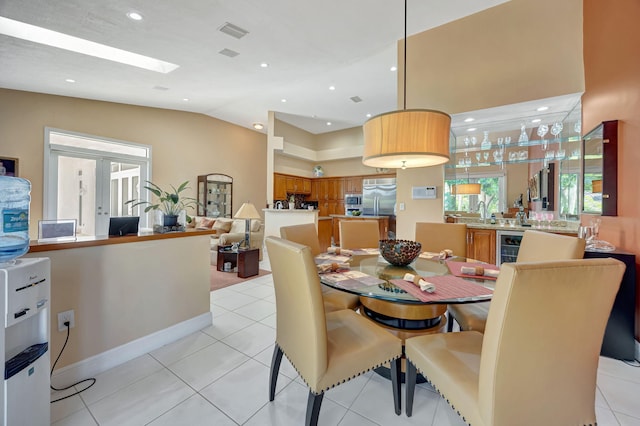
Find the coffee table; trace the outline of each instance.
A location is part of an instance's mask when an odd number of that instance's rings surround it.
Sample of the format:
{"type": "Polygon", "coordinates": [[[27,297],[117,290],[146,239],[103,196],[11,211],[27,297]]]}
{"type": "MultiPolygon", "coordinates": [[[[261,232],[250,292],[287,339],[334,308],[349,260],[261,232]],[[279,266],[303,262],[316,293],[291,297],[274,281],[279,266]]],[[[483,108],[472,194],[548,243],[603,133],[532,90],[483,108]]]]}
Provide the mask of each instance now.
{"type": "Polygon", "coordinates": [[[237,267],[237,276],[241,278],[245,278],[257,275],[259,274],[259,249],[239,249],[235,251],[229,246],[223,246],[218,248],[217,263],[217,271],[224,271],[224,263],[227,262],[231,263],[231,269],[237,267]]]}

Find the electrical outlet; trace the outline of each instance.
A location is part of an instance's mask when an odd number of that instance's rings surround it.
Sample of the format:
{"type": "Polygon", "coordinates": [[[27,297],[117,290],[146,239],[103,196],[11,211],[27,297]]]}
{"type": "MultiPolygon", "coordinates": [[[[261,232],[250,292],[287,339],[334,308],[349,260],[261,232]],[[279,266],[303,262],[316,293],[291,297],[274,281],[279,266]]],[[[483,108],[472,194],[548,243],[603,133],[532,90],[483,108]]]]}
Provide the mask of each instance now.
{"type": "Polygon", "coordinates": [[[69,328],[73,328],[75,325],[74,309],[58,313],[58,330],[62,332],[67,330],[67,327],[63,324],[68,321],[69,323],[69,328]]]}

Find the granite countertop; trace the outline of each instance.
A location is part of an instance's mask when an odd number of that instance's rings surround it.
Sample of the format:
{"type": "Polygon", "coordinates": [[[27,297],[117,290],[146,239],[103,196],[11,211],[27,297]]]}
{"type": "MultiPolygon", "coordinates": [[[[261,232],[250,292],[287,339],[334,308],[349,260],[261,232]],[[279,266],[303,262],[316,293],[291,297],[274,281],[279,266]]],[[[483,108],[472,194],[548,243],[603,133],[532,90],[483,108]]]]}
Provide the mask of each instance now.
{"type": "Polygon", "coordinates": [[[473,229],[492,229],[498,231],[520,231],[533,230],[546,232],[570,234],[577,234],[579,230],[575,227],[562,221],[552,221],[551,226],[544,225],[539,227],[535,225],[529,226],[524,226],[514,225],[516,226],[485,223],[467,223],[467,227],[473,229]]]}
{"type": "Polygon", "coordinates": [[[332,214],[334,215],[330,215],[330,217],[340,218],[353,219],[382,219],[390,217],[388,216],[383,216],[363,215],[358,216],[348,215],[344,215],[332,214]]]}
{"type": "Polygon", "coordinates": [[[265,212],[286,213],[317,213],[318,211],[319,210],[299,209],[276,209],[264,208],[261,210],[265,212]]]}

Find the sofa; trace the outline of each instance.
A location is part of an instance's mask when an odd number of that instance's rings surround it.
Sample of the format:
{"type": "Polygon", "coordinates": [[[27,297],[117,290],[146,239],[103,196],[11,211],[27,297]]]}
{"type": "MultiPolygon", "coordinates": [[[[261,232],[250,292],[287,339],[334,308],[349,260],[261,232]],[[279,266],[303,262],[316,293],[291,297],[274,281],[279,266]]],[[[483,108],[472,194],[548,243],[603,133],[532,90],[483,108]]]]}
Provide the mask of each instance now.
{"type": "MultiPolygon", "coordinates": [[[[244,241],[245,236],[246,224],[245,219],[220,218],[213,218],[201,216],[195,216],[187,226],[198,229],[212,229],[216,231],[216,234],[211,236],[210,252],[211,265],[217,265],[217,257],[218,247],[244,241]]],[[[252,218],[250,226],[250,247],[259,249],[259,259],[262,260],[263,243],[264,235],[264,226],[261,220],[252,218]]]]}

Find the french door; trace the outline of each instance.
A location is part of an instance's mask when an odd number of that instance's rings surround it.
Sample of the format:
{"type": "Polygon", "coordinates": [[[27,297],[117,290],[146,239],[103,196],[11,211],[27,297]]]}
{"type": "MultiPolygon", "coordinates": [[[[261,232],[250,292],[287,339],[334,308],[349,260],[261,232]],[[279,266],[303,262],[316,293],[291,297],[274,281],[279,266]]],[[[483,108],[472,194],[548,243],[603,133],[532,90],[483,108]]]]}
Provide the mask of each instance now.
{"type": "Polygon", "coordinates": [[[96,236],[107,235],[110,216],[140,216],[140,227],[147,227],[147,216],[141,213],[139,207],[131,208],[131,204],[124,204],[129,200],[143,198],[148,191],[144,191],[142,198],[140,193],[141,183],[150,179],[148,175],[149,167],[148,160],[122,153],[55,144],[55,135],[49,138],[47,167],[45,181],[44,219],[75,219],[77,224],[77,236],[96,236]]]}

